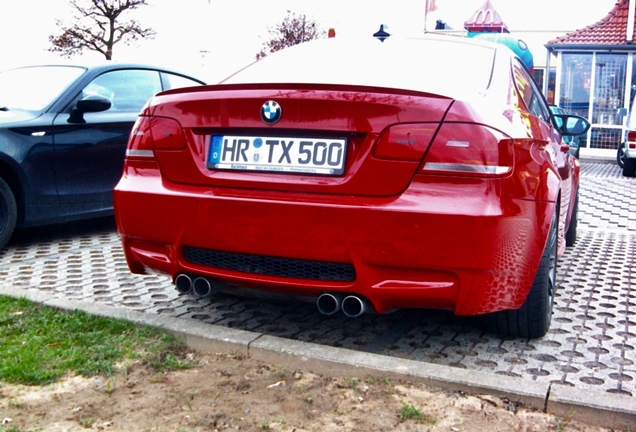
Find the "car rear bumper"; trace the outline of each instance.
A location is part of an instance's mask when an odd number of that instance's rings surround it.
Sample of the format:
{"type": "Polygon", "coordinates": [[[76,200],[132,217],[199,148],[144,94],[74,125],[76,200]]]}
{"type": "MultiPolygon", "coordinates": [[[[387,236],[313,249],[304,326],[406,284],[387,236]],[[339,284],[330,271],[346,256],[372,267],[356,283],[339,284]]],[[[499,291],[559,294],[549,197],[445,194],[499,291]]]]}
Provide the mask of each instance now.
{"type": "Polygon", "coordinates": [[[361,295],[380,313],[403,307],[450,309],[459,315],[471,315],[521,307],[532,283],[545,242],[555,203],[506,198],[496,194],[495,180],[472,180],[461,187],[443,180],[417,179],[400,197],[377,199],[274,192],[253,192],[172,185],[165,185],[158,176],[133,175],[124,177],[115,190],[115,208],[117,221],[129,267],[133,273],[145,273],[149,268],[175,276],[183,273],[204,276],[231,284],[315,298],[324,292],[361,295]],[[353,278],[320,279],[295,273],[261,271],[258,265],[219,265],[215,259],[192,259],[192,249],[209,256],[225,255],[230,261],[257,258],[276,262],[289,259],[302,263],[351,266],[355,274],[353,278]]]}

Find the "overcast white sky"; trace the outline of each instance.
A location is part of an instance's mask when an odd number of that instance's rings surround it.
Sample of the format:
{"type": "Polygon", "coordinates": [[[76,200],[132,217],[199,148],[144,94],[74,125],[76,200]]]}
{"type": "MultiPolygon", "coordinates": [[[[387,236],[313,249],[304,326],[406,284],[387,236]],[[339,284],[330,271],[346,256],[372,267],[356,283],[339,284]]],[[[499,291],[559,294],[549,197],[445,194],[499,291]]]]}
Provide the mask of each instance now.
{"type": "MultiPolygon", "coordinates": [[[[223,77],[233,70],[250,62],[268,36],[267,29],[283,19],[288,10],[315,19],[324,29],[335,28],[338,36],[372,33],[376,31],[381,23],[389,24],[390,33],[411,35],[423,33],[425,0],[392,0],[388,1],[346,0],[148,0],[149,6],[141,9],[131,17],[157,30],[157,37],[130,47],[115,45],[115,60],[134,60],[168,65],[201,75],[210,80],[223,77]]],[[[49,35],[57,33],[56,19],[68,20],[71,16],[67,0],[0,0],[0,70],[13,65],[60,58],[47,52],[49,35]]],[[[605,17],[617,0],[490,0],[512,33],[530,30],[572,31],[592,24],[605,17]]],[[[434,28],[435,20],[440,19],[458,30],[486,0],[436,0],[437,11],[428,14],[428,29],[434,28]]],[[[98,54],[86,57],[99,59],[98,54]]]]}

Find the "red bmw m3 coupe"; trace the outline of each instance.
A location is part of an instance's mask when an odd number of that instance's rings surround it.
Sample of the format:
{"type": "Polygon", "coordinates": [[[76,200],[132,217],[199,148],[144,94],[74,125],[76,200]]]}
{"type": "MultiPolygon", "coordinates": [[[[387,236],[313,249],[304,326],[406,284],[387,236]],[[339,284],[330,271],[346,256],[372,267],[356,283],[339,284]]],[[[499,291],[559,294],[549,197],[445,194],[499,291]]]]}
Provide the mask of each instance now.
{"type": "Polygon", "coordinates": [[[116,219],[131,272],[161,271],[171,276],[179,292],[202,296],[245,287],[312,299],[323,314],[342,312],[351,318],[367,312],[383,313],[399,308],[443,308],[460,315],[486,315],[490,331],[521,337],[540,337],[549,330],[556,284],[557,257],[576,239],[579,165],[561,136],[582,134],[590,125],[581,117],[554,114],[522,62],[507,47],[448,35],[411,39],[366,40],[326,39],[305,43],[268,56],[214,85],[163,92],[152,98],[140,114],[129,140],[123,175],[114,192],[116,219]]]}

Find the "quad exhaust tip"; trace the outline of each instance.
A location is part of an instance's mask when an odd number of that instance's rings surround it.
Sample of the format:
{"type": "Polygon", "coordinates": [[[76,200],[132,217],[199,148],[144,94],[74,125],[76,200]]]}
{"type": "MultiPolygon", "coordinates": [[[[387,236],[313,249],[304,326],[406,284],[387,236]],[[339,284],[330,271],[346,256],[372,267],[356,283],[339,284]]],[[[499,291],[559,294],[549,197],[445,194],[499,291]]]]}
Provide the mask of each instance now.
{"type": "Polygon", "coordinates": [[[206,297],[212,294],[213,290],[212,285],[209,280],[203,277],[197,277],[193,282],[193,288],[194,294],[200,297],[206,297]]]}
{"type": "Polygon", "coordinates": [[[343,296],[338,294],[323,293],[317,300],[317,305],[319,312],[325,315],[332,315],[340,310],[343,296]]]}
{"type": "Polygon", "coordinates": [[[193,288],[193,284],[192,280],[188,275],[184,274],[179,274],[175,279],[175,287],[180,294],[188,294],[192,292],[193,288]]]}
{"type": "MultiPolygon", "coordinates": [[[[341,310],[348,318],[355,318],[360,316],[370,309],[369,301],[356,295],[351,295],[345,296],[339,293],[324,293],[318,297],[316,304],[319,312],[325,315],[332,315],[341,310]]],[[[180,294],[188,294],[193,293],[199,298],[207,297],[213,294],[217,291],[212,283],[208,278],[202,277],[197,277],[193,280],[188,274],[179,274],[175,279],[175,287],[180,294]]]]}
{"type": "Polygon", "coordinates": [[[318,297],[317,302],[318,311],[325,315],[332,315],[341,310],[347,317],[352,318],[358,317],[371,309],[368,301],[361,297],[354,295],[345,296],[337,293],[324,293],[318,297]]]}
{"type": "Polygon", "coordinates": [[[206,297],[211,295],[218,291],[214,286],[212,281],[204,277],[197,277],[193,279],[192,277],[186,274],[179,274],[175,279],[175,289],[181,294],[194,294],[198,297],[206,297]]]}
{"type": "Polygon", "coordinates": [[[360,297],[353,295],[351,295],[344,298],[342,302],[341,307],[343,312],[347,317],[352,318],[358,317],[366,312],[368,308],[368,305],[366,300],[360,297]]]}

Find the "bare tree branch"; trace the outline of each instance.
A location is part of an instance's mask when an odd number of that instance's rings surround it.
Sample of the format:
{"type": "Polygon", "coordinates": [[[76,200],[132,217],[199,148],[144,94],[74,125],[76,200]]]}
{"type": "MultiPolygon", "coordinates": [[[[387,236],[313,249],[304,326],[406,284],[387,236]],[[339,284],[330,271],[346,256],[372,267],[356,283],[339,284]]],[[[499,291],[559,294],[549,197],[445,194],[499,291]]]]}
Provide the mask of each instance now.
{"type": "Polygon", "coordinates": [[[256,54],[256,60],[261,59],[269,54],[285,48],[322,37],[326,35],[325,31],[319,28],[317,23],[313,19],[309,19],[304,15],[297,15],[288,11],[287,15],[283,20],[275,26],[268,29],[271,39],[264,43],[260,52],[256,54]]]}
{"type": "Polygon", "coordinates": [[[114,45],[118,43],[130,44],[134,41],[145,38],[153,38],[156,33],[152,28],[143,28],[139,22],[135,20],[121,21],[121,15],[147,5],[147,0],[69,0],[69,4],[74,10],[74,24],[67,26],[60,20],[55,21],[62,34],[49,36],[49,40],[52,45],[48,51],[60,52],[63,56],[70,57],[86,50],[98,52],[108,60],[112,59],[114,45]]]}

